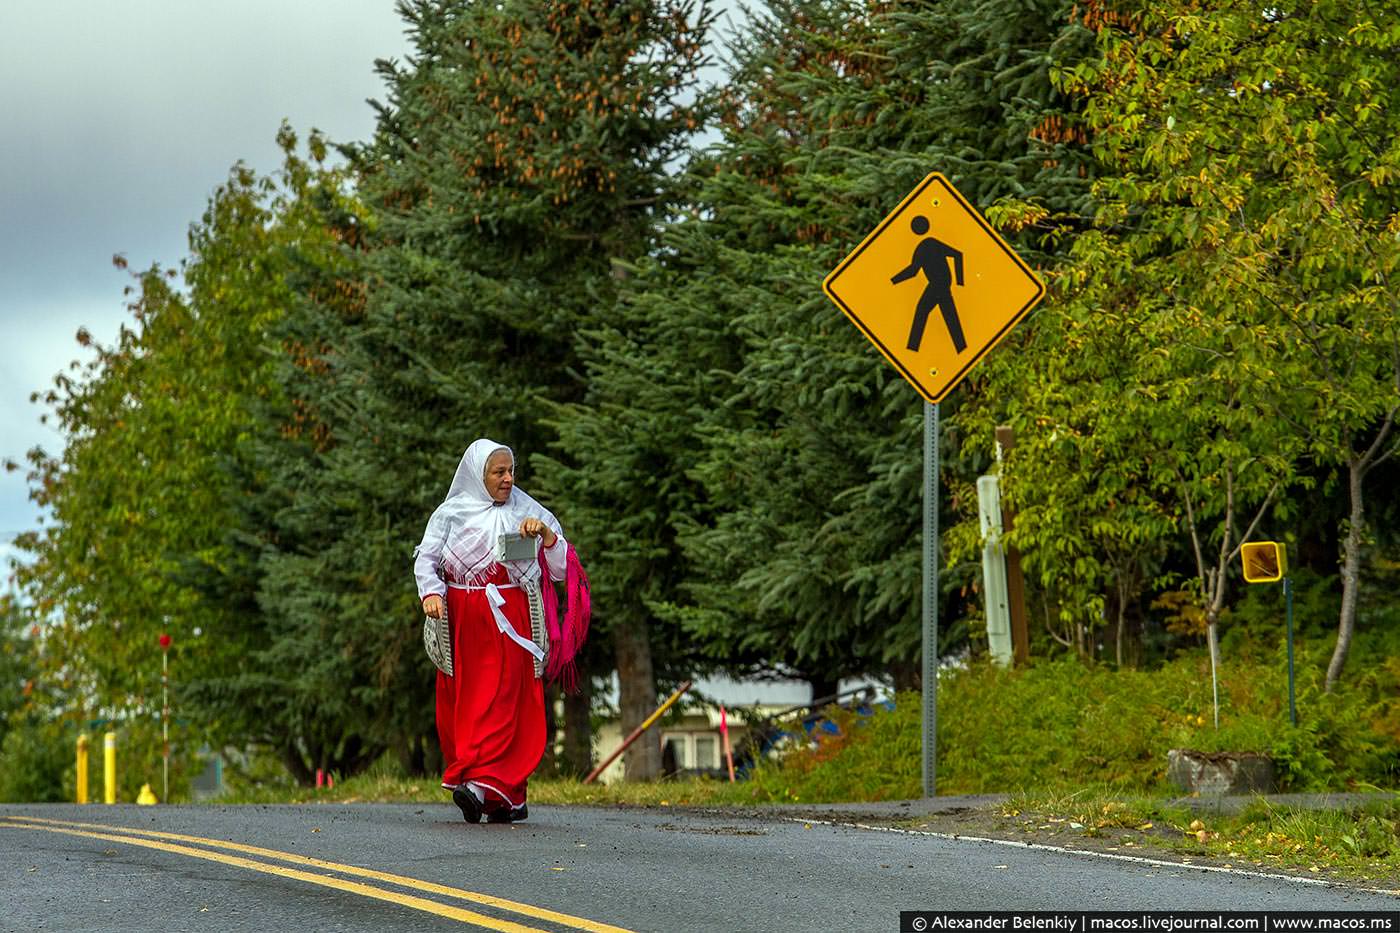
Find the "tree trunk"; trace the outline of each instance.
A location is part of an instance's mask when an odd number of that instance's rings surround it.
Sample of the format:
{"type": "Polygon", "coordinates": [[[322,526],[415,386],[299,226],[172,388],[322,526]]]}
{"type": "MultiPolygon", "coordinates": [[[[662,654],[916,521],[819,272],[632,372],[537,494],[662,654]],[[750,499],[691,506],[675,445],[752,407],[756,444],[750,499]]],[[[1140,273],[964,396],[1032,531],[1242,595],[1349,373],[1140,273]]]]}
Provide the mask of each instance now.
{"type": "Polygon", "coordinates": [[[592,769],[592,734],[591,713],[592,691],[591,678],[582,669],[579,673],[579,694],[564,694],[563,746],[559,765],[561,776],[583,776],[592,769]]]}
{"type": "Polygon", "coordinates": [[[559,767],[555,752],[559,727],[556,715],[556,704],[559,699],[560,690],[557,685],[543,687],[546,742],[544,751],[537,771],[546,774],[557,774],[559,767]]]}
{"type": "Polygon", "coordinates": [[[1115,668],[1121,671],[1124,666],[1124,638],[1126,607],[1127,599],[1126,592],[1128,588],[1121,572],[1115,574],[1114,588],[1112,592],[1114,606],[1115,628],[1114,650],[1115,668]]]}
{"type": "Polygon", "coordinates": [[[1124,631],[1125,625],[1123,608],[1120,606],[1117,613],[1115,643],[1115,663],[1116,669],[1121,671],[1124,666],[1124,631]]]}
{"type": "Polygon", "coordinates": [[[1219,699],[1218,686],[1220,658],[1216,624],[1213,614],[1207,619],[1207,636],[1211,666],[1212,682],[1213,721],[1215,729],[1219,729],[1219,699]]]}
{"type": "MultiPolygon", "coordinates": [[[[622,734],[626,736],[652,713],[658,705],[648,631],[641,625],[621,625],[613,633],[615,660],[619,678],[619,701],[622,734]]],[[[660,775],[660,746],[654,734],[639,737],[624,755],[624,774],[626,780],[654,780],[660,775]]]]}
{"type": "Polygon", "coordinates": [[[281,757],[284,765],[294,780],[301,786],[314,786],[314,775],[311,769],[307,766],[301,753],[292,741],[288,740],[281,748],[281,757]]]}
{"type": "Polygon", "coordinates": [[[424,752],[424,774],[428,776],[442,774],[445,766],[439,740],[435,727],[423,732],[420,739],[424,752]]]}
{"type": "Polygon", "coordinates": [[[1347,529],[1342,541],[1342,597],[1336,644],[1326,673],[1325,690],[1330,693],[1338,682],[1347,657],[1354,630],[1360,579],[1360,565],[1364,523],[1363,482],[1365,469],[1358,458],[1352,458],[1348,464],[1348,485],[1350,505],[1347,529]]]}
{"type": "Polygon", "coordinates": [[[896,692],[919,691],[922,686],[922,662],[898,660],[890,662],[887,669],[892,679],[893,685],[896,692]]]}
{"type": "Polygon", "coordinates": [[[839,679],[834,679],[822,676],[813,676],[808,679],[811,690],[810,702],[814,704],[820,703],[824,705],[835,702],[834,698],[839,691],[839,679]]]}
{"type": "Polygon", "coordinates": [[[420,736],[414,735],[400,737],[395,743],[395,752],[404,773],[411,777],[422,777],[425,773],[425,752],[423,743],[420,736]]]}
{"type": "Polygon", "coordinates": [[[368,742],[356,736],[353,736],[345,742],[344,748],[338,753],[332,756],[320,765],[327,774],[335,774],[344,779],[359,775],[375,762],[386,749],[378,743],[368,742]]]}

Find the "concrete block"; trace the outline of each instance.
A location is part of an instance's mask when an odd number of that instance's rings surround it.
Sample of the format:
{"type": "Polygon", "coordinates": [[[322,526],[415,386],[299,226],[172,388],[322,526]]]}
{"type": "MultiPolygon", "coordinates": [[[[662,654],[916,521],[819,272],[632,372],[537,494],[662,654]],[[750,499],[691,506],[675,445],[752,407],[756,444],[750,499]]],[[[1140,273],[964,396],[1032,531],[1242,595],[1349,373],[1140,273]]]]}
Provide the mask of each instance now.
{"type": "Polygon", "coordinates": [[[1170,749],[1168,753],[1168,779],[1185,792],[1206,795],[1269,794],[1276,792],[1273,762],[1269,757],[1251,752],[1237,753],[1229,752],[1207,753],[1186,749],[1170,749]]]}

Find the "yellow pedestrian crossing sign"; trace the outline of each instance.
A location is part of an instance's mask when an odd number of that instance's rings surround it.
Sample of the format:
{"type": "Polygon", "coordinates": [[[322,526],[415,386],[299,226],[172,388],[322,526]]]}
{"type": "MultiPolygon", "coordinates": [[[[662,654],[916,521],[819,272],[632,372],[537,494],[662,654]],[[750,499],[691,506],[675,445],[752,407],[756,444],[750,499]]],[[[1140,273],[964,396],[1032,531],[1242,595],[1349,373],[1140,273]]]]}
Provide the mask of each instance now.
{"type": "Polygon", "coordinates": [[[824,280],[823,290],[929,402],[939,402],[1038,303],[1046,291],[1041,281],[941,173],[929,174],[824,280]]]}

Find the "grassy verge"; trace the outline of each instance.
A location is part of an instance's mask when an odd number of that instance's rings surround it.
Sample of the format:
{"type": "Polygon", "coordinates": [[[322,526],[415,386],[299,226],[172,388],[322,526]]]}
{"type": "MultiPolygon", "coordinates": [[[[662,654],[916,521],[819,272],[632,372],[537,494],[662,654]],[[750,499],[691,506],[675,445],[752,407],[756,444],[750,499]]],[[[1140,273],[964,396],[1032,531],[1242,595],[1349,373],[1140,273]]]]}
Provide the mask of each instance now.
{"type": "MultiPolygon", "coordinates": [[[[751,802],[751,789],[745,782],[733,785],[706,779],[691,779],[657,782],[582,785],[577,779],[537,778],[530,780],[529,795],[532,803],[563,805],[703,806],[746,803],[751,802]]],[[[209,802],[221,804],[406,803],[450,803],[450,798],[436,778],[407,778],[382,764],[364,774],[339,782],[332,788],[307,788],[285,783],[266,782],[260,785],[231,787],[209,802]]]]}
{"type": "Polygon", "coordinates": [[[1400,887],[1400,799],[1387,795],[1353,808],[1315,809],[1279,805],[1261,797],[1238,814],[1202,815],[1177,798],[1125,796],[1104,789],[1064,794],[1017,794],[1000,805],[972,812],[900,821],[902,827],[1039,842],[1091,850],[1332,879],[1388,888],[1400,887]]]}

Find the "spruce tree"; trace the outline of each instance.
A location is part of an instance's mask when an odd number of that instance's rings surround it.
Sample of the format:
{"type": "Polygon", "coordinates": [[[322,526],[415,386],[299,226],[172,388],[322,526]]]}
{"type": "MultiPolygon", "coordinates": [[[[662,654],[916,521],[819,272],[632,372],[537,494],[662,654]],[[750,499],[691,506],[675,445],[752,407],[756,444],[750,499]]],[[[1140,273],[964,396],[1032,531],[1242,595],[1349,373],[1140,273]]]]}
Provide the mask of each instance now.
{"type": "MultiPolygon", "coordinates": [[[[555,437],[548,405],[582,400],[586,382],[574,349],[577,333],[615,294],[614,262],[643,252],[652,230],[673,199],[666,171],[698,123],[691,92],[708,14],[688,3],[517,1],[492,5],[428,0],[400,5],[415,47],[404,63],[379,63],[389,90],[372,141],[346,148],[359,175],[359,189],[376,218],[365,269],[366,301],[362,317],[330,334],[318,356],[327,373],[318,403],[330,440],[292,495],[304,541],[270,558],[264,603],[272,612],[297,613],[314,606],[367,631],[360,643],[380,656],[379,675],[418,707],[421,726],[430,727],[430,677],[415,631],[421,620],[411,576],[411,553],[433,508],[442,500],[461,453],[476,436],[489,436],[517,450],[520,485],[545,500],[591,567],[603,533],[565,485],[542,487],[535,469],[555,437]],[[323,557],[296,554],[315,546],[323,557]]],[[[609,634],[611,606],[595,602],[595,638],[609,634]]],[[[624,680],[624,692],[655,695],[654,686],[624,680]]]]}
{"type": "MultiPolygon", "coordinates": [[[[654,475],[673,498],[668,531],[645,540],[682,572],[657,603],[710,657],[739,674],[758,668],[808,677],[816,694],[827,694],[842,676],[893,669],[905,685],[917,666],[922,402],[818,290],[823,277],[927,171],[942,169],[981,208],[1007,196],[1038,199],[1052,214],[1073,214],[1088,191],[1072,138],[1038,140],[1067,105],[1049,83],[1050,68],[1076,54],[1088,33],[1070,20],[1068,3],[1002,2],[968,6],[939,1],[873,9],[860,2],[776,2],[735,42],[722,139],[693,170],[697,191],[692,213],[667,231],[666,246],[629,284],[636,318],[654,320],[649,341],[627,339],[642,323],[634,319],[589,348],[594,386],[619,387],[611,399],[621,412],[639,372],[662,386],[640,396],[666,419],[651,448],[654,475]]],[[[950,479],[965,491],[980,462],[965,461],[957,444],[945,444],[945,502],[950,479]]],[[[968,568],[944,576],[946,593],[967,590],[968,568]]],[[[944,599],[945,619],[955,618],[959,607],[944,599]]]]}

